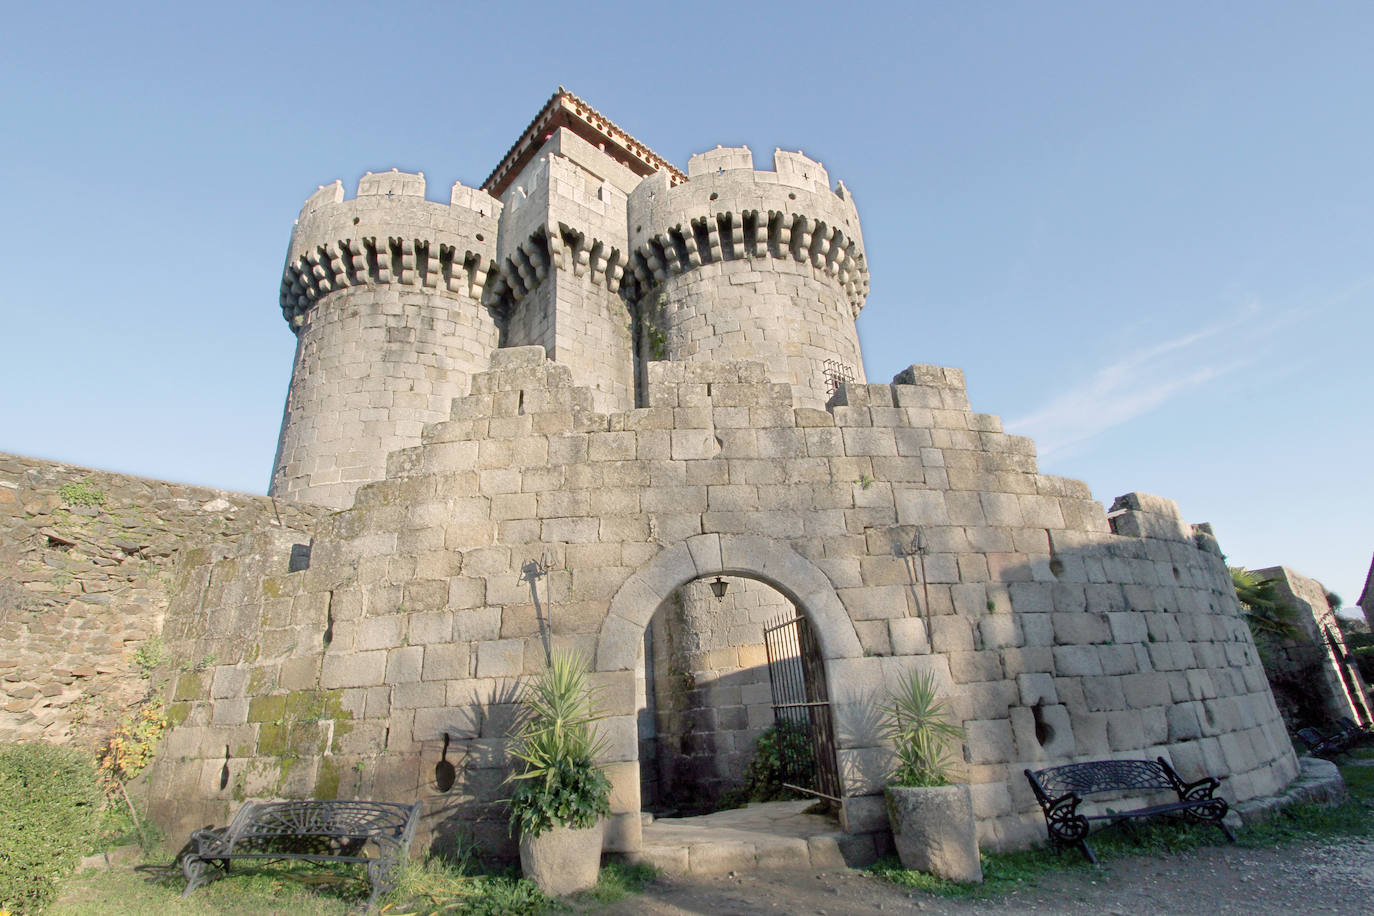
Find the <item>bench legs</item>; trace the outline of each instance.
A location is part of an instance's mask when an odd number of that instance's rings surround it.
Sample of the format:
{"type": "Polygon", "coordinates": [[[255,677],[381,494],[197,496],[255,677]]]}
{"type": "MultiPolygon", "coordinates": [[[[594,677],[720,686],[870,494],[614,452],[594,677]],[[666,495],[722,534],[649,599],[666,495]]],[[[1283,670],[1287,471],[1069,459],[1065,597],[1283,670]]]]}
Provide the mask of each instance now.
{"type": "Polygon", "coordinates": [[[186,854],[182,860],[182,869],[188,883],[180,896],[186,897],[195,890],[224,875],[227,871],[228,864],[225,860],[203,859],[194,854],[186,854]]]}

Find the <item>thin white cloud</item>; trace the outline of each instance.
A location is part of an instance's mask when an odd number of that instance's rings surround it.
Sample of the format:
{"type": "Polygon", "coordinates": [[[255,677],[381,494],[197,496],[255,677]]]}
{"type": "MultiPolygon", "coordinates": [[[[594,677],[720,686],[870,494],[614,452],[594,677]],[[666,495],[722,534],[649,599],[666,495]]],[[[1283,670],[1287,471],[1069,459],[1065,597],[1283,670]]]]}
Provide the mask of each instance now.
{"type": "MultiPolygon", "coordinates": [[[[1119,426],[1217,378],[1249,365],[1253,360],[1231,358],[1234,348],[1215,346],[1214,339],[1246,327],[1245,337],[1262,330],[1251,323],[1256,310],[1246,309],[1246,313],[1141,349],[1128,350],[1078,385],[1051,398],[1044,406],[1007,424],[1008,431],[1032,436],[1042,457],[1066,451],[1114,427],[1119,426]]],[[[1273,330],[1274,323],[1263,330],[1273,330]]]]}

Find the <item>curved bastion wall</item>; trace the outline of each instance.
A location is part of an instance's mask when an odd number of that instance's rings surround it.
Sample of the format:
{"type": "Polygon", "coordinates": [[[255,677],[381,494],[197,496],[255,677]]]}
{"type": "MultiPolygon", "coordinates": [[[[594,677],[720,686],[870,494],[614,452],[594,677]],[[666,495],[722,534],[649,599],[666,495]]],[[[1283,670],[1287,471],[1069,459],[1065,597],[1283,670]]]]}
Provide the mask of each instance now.
{"type": "Polygon", "coordinates": [[[755,171],[749,148],[719,148],[691,157],[687,182],[673,186],[666,171],[644,179],[629,195],[630,272],[641,325],[641,350],[649,360],[696,361],[763,360],[770,381],[790,384],[800,404],[824,404],[836,379],[865,380],[855,322],[868,292],[868,277],[857,211],[842,182],[833,192],[824,167],[800,153],[774,152],[774,171],[755,171]]]}
{"type": "Polygon", "coordinates": [[[426,201],[424,175],[394,171],[364,175],[356,199],[345,201],[340,181],[321,188],[305,203],[291,236],[280,296],[282,310],[298,341],[270,489],[272,495],[337,508],[347,506],[360,483],[382,477],[388,452],[418,442],[423,424],[446,418],[451,399],[467,393],[470,374],[486,367],[490,351],[498,345],[498,322],[480,300],[495,256],[500,203],[483,192],[455,184],[449,205],[426,201]]]}
{"type": "MultiPolygon", "coordinates": [[[[267,532],[244,541],[233,556],[193,556],[181,565],[163,633],[175,658],[210,660],[176,672],[168,694],[170,726],[150,778],[150,811],[170,836],[226,818],[249,797],[353,797],[425,802],[425,834],[439,846],[472,835],[494,853],[509,852],[503,781],[510,765],[505,744],[520,680],[544,665],[543,621],[553,646],[580,650],[595,666],[613,796],[606,848],[630,852],[640,847],[641,779],[670,794],[671,767],[642,775],[641,731],[647,710],[645,634],[657,620],[694,619],[663,610],[680,588],[717,576],[758,580],[812,622],[830,689],[843,798],[841,825],[875,853],[884,847],[888,820],[881,793],[891,761],[875,712],[910,671],[931,672],[965,730],[963,775],[971,784],[981,844],[994,850],[1044,841],[1043,821],[1021,771],[1076,760],[1164,755],[1189,779],[1216,774],[1232,804],[1273,793],[1299,770],[1217,546],[1207,529],[1186,525],[1170,500],[1130,493],[1106,511],[1080,482],[1039,473],[1031,440],[1002,433],[999,418],[971,411],[958,370],[913,365],[889,385],[846,384],[826,410],[795,406],[791,386],[771,382],[762,363],[659,362],[647,370],[649,407],[606,413],[591,410],[593,394],[537,347],[498,349],[445,421],[426,425],[419,444],[392,453],[383,479],[360,487],[353,505],[313,526],[308,569],[289,563],[295,537],[267,532]],[[452,784],[435,779],[444,761],[459,764],[452,784]],[[533,583],[528,574],[535,561],[548,571],[533,583]]],[[[758,637],[744,632],[697,640],[713,652],[737,646],[732,678],[758,637]]]]}

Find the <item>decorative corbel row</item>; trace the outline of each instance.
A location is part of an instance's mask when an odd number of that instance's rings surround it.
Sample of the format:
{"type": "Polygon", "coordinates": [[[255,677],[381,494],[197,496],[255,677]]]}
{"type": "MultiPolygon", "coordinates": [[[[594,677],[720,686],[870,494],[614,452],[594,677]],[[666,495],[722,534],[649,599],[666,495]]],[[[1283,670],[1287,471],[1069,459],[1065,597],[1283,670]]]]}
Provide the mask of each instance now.
{"type": "Polygon", "coordinates": [[[628,266],[634,289],[629,291],[632,298],[640,298],[658,283],[710,262],[769,257],[808,263],[820,274],[833,280],[843,288],[856,317],[868,293],[867,270],[856,242],[845,235],[839,228],[801,214],[772,211],[747,210],[720,212],[673,226],[649,238],[635,249],[628,266]]]}
{"type": "Polygon", "coordinates": [[[544,281],[551,270],[570,272],[577,277],[587,276],[594,283],[603,284],[612,292],[619,291],[625,269],[624,257],[619,248],[560,223],[552,223],[538,228],[501,262],[498,273],[488,288],[488,304],[511,306],[520,302],[544,281]]]}
{"type": "Polygon", "coordinates": [[[329,293],[353,287],[396,283],[481,300],[487,271],[481,254],[470,250],[459,254],[456,248],[428,240],[405,237],[369,237],[343,240],[321,245],[300,255],[286,266],[281,284],[280,303],[285,316],[296,327],[301,323],[296,319],[329,293]]]}

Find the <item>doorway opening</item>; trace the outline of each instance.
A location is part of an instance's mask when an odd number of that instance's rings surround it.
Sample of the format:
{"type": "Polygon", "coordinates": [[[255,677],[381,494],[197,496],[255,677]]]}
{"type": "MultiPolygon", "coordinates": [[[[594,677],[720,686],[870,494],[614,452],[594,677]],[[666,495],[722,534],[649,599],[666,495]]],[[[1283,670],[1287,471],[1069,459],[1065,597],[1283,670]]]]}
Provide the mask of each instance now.
{"type": "Polygon", "coordinates": [[[696,816],[751,801],[818,796],[837,800],[840,793],[824,668],[819,645],[804,615],[789,599],[766,582],[735,576],[700,577],[681,586],[658,607],[645,631],[640,677],[639,754],[642,809],[658,817],[696,816]]]}

